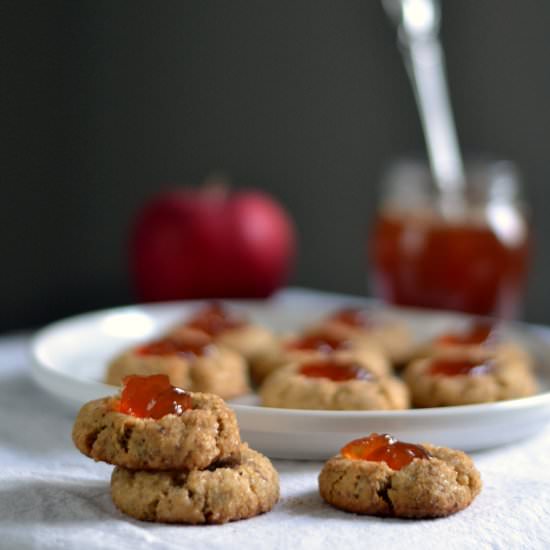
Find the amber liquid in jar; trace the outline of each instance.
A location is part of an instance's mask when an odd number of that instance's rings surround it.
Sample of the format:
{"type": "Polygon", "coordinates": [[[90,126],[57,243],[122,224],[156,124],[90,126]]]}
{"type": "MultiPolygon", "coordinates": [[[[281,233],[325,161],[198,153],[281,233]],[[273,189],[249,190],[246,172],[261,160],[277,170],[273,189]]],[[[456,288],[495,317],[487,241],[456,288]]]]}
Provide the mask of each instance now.
{"type": "Polygon", "coordinates": [[[379,212],[370,236],[369,247],[371,278],[374,294],[388,302],[400,305],[456,310],[474,314],[511,318],[517,317],[521,307],[526,281],[531,244],[531,239],[526,221],[522,211],[510,195],[487,187],[481,200],[466,204],[466,210],[460,215],[453,217],[443,216],[434,204],[423,200],[406,208],[404,204],[384,206],[379,212]]]}

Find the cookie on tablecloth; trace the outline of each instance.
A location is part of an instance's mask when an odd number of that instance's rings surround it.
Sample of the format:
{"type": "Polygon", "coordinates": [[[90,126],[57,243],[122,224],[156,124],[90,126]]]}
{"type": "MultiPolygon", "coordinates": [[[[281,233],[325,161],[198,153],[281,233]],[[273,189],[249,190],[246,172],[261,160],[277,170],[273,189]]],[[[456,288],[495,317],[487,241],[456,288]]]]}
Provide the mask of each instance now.
{"type": "Polygon", "coordinates": [[[251,517],[271,510],[279,499],[279,487],[278,474],[267,457],[243,445],[240,454],[240,459],[227,464],[214,464],[206,470],[151,472],[126,470],[121,468],[115,468],[111,481],[112,502],[124,513],[141,520],[158,522],[195,524],[214,523],[218,524],[251,517]]]}
{"type": "Polygon", "coordinates": [[[399,442],[389,435],[372,434],[367,437],[349,442],[337,455],[326,462],[318,478],[321,497],[328,503],[339,509],[360,514],[406,518],[433,518],[447,516],[466,508],[480,492],[482,486],[480,476],[471,459],[463,452],[429,444],[417,445],[399,442]]]}

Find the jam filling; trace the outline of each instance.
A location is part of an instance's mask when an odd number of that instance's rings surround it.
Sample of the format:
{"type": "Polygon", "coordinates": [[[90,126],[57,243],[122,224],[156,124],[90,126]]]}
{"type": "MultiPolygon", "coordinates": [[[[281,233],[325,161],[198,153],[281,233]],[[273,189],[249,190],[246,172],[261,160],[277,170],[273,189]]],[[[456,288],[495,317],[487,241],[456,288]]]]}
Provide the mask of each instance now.
{"type": "Polygon", "coordinates": [[[359,308],[350,307],[339,310],[329,317],[329,320],[340,322],[350,327],[365,328],[370,327],[372,323],[365,311],[359,308]]]}
{"type": "Polygon", "coordinates": [[[332,381],[337,382],[352,380],[364,380],[373,378],[371,373],[354,363],[338,363],[328,360],[323,361],[317,361],[304,364],[299,368],[299,373],[304,376],[314,378],[326,378],[332,381]]]}
{"type": "Polygon", "coordinates": [[[399,470],[411,463],[415,458],[424,459],[429,459],[431,456],[427,450],[420,446],[399,441],[389,434],[382,434],[372,433],[369,436],[351,441],[341,449],[340,454],[346,458],[354,460],[363,460],[381,462],[385,462],[388,466],[394,470],[399,470]]]}
{"type": "Polygon", "coordinates": [[[162,356],[180,355],[187,356],[204,356],[208,351],[211,341],[210,337],[200,337],[193,335],[192,338],[183,337],[181,336],[164,338],[148,343],[137,348],[136,353],[142,356],[151,356],[149,355],[162,356]]]}
{"type": "Polygon", "coordinates": [[[450,332],[441,336],[436,339],[436,343],[447,346],[475,345],[482,344],[488,340],[493,330],[492,325],[488,323],[478,323],[470,327],[470,329],[465,332],[450,332]]]}
{"type": "Polygon", "coordinates": [[[492,371],[492,364],[487,362],[482,362],[465,359],[442,358],[432,360],[427,372],[429,375],[438,376],[436,375],[451,376],[476,376],[488,374],[492,371]]]}
{"type": "Polygon", "coordinates": [[[137,417],[159,419],[166,415],[171,414],[181,415],[184,411],[192,408],[192,399],[190,394],[182,389],[171,385],[168,376],[164,375],[141,376],[133,375],[124,378],[123,385],[117,411],[137,417]]]}
{"type": "Polygon", "coordinates": [[[204,307],[188,320],[185,326],[200,330],[211,336],[215,336],[229,329],[242,327],[246,324],[245,320],[228,311],[223,305],[217,302],[214,302],[204,307]]]}
{"type": "Polygon", "coordinates": [[[310,334],[288,343],[286,347],[290,350],[311,351],[316,351],[324,353],[329,353],[338,350],[349,348],[349,342],[347,339],[339,338],[333,335],[325,334],[310,334]]]}

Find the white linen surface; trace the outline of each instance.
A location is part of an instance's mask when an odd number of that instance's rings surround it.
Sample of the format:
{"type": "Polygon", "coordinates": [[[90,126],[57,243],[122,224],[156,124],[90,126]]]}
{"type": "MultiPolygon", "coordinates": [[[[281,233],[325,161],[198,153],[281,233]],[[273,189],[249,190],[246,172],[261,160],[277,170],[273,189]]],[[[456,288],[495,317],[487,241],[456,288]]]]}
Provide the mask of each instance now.
{"type": "Polygon", "coordinates": [[[143,548],[206,549],[259,548],[303,549],[329,548],[343,550],[358,548],[452,549],[457,548],[550,549],[550,428],[531,440],[473,455],[483,477],[484,488],[481,494],[467,510],[445,519],[417,521],[363,517],[338,511],[323,503],[317,492],[317,476],[322,463],[275,460],[281,479],[281,500],[272,512],[255,518],[219,526],[173,526],[140,522],[123,515],[112,504],[109,492],[110,466],[94,462],[80,454],[72,445],[70,434],[74,415],[36,386],[30,379],[26,340],[23,336],[0,337],[0,549],[51,548],[138,550],[143,548]]]}

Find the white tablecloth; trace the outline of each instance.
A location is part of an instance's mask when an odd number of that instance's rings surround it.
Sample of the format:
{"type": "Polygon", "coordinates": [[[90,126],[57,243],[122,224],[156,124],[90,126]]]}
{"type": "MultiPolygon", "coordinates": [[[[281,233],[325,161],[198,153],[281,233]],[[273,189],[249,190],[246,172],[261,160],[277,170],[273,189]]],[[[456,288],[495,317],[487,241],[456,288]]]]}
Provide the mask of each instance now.
{"type": "Polygon", "coordinates": [[[550,549],[550,428],[531,439],[516,445],[475,454],[474,458],[482,474],[485,489],[468,509],[449,518],[423,521],[363,517],[335,510],[322,502],[317,491],[317,476],[322,464],[309,462],[275,461],[281,480],[281,500],[272,512],[252,519],[219,526],[173,526],[143,523],[126,517],[116,510],[109,496],[110,466],[87,459],[73,447],[70,436],[73,419],[72,413],[36,387],[30,378],[26,339],[20,336],[0,337],[0,549],[34,548],[91,548],[120,550],[148,548],[209,549],[256,548],[260,549],[325,548],[344,550],[355,548],[387,548],[550,549]]]}

